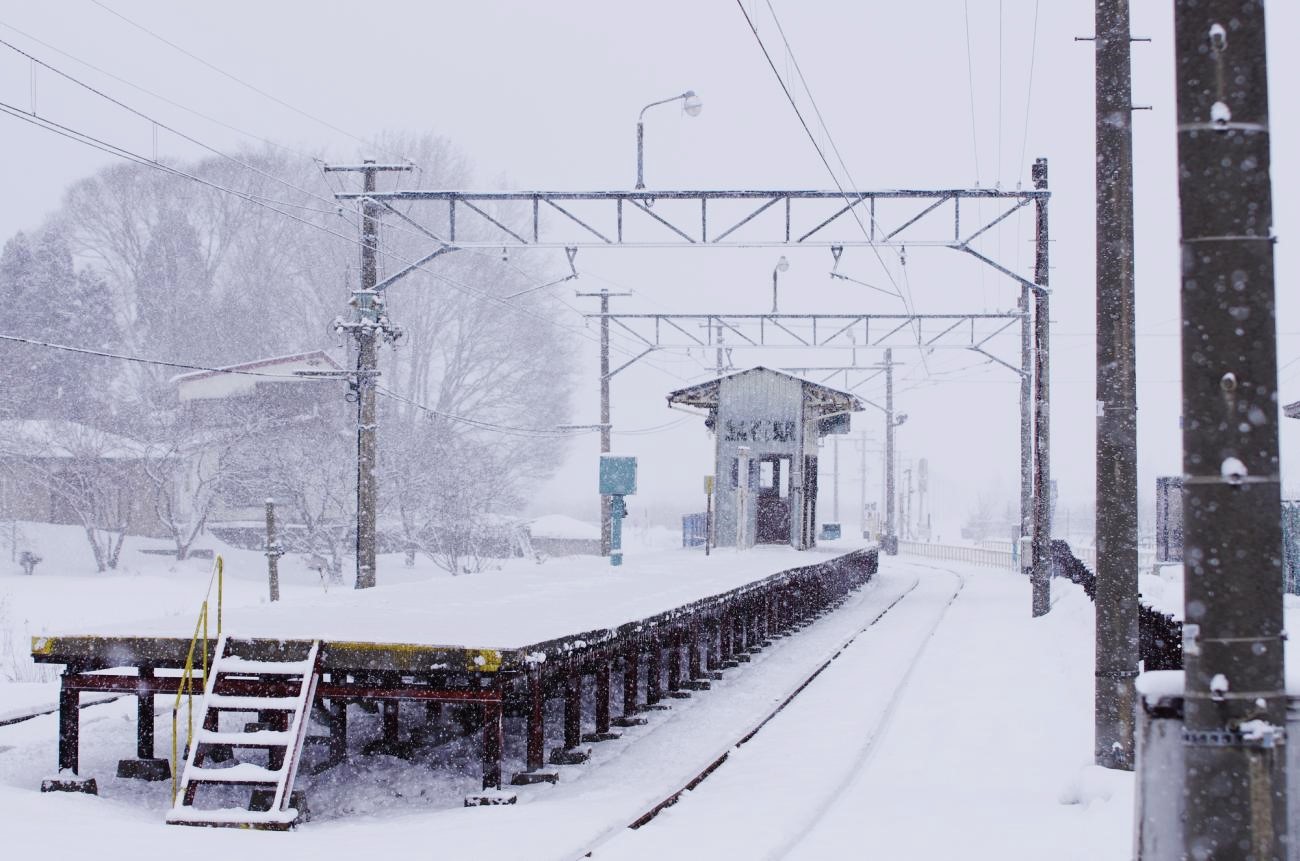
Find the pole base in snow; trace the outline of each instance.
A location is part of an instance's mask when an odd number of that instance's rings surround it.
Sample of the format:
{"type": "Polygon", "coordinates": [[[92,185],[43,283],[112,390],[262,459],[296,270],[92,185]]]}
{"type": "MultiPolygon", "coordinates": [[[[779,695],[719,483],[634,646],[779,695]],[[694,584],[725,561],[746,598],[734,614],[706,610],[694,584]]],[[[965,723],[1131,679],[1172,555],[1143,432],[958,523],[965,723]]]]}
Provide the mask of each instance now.
{"type": "Polygon", "coordinates": [[[649,722],[646,718],[628,715],[624,715],[613,719],[610,724],[623,728],[627,728],[645,725],[649,722]]]}
{"type": "Polygon", "coordinates": [[[41,788],[41,793],[52,792],[77,792],[92,795],[98,795],[97,781],[94,777],[82,779],[74,776],[68,777],[50,778],[42,781],[41,788]]]}
{"type": "Polygon", "coordinates": [[[590,748],[554,748],[551,753],[549,761],[553,765],[577,765],[585,763],[590,759],[591,753],[590,748]]]}
{"type": "Polygon", "coordinates": [[[120,760],[117,767],[117,778],[131,779],[155,782],[168,780],[172,777],[170,763],[167,759],[149,758],[151,759],[128,759],[120,760]]]}
{"type": "Polygon", "coordinates": [[[684,681],[680,683],[680,687],[685,690],[692,691],[705,691],[711,689],[711,682],[701,679],[684,681]]]}
{"type": "Polygon", "coordinates": [[[593,732],[582,735],[582,741],[586,743],[596,743],[615,740],[621,738],[621,733],[611,732],[593,732]]]}
{"type": "Polygon", "coordinates": [[[465,796],[464,801],[464,807],[493,806],[517,804],[517,794],[501,790],[483,790],[485,791],[465,796]]]}
{"type": "Polygon", "coordinates": [[[543,783],[556,784],[558,781],[558,773],[553,771],[539,770],[519,773],[513,776],[511,780],[511,784],[517,786],[522,786],[533,785],[543,783]]]}

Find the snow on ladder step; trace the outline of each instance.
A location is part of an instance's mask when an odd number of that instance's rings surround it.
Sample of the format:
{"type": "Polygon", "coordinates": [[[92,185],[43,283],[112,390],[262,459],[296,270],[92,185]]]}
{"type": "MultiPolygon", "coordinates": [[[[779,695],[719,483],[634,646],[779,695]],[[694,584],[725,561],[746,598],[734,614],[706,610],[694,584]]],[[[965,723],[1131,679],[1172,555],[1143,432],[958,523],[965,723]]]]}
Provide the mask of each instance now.
{"type": "Polygon", "coordinates": [[[187,770],[187,779],[191,782],[218,783],[257,783],[278,784],[284,774],[284,768],[273,770],[249,763],[239,763],[233,766],[220,768],[206,768],[197,766],[187,770]]]}
{"type": "Polygon", "coordinates": [[[289,826],[297,819],[299,811],[292,807],[281,810],[253,811],[242,808],[197,809],[192,807],[174,809],[169,815],[168,822],[174,824],[203,825],[250,825],[289,826]]]}
{"type": "Polygon", "coordinates": [[[218,670],[219,672],[255,675],[303,675],[309,673],[313,670],[314,661],[309,660],[285,662],[279,661],[264,661],[234,657],[224,657],[218,670]]]}
{"type": "Polygon", "coordinates": [[[212,744],[219,744],[237,746],[276,746],[287,747],[293,740],[291,734],[287,731],[265,730],[258,730],[250,732],[224,732],[208,730],[200,730],[197,734],[197,743],[212,744]]]}
{"type": "Polygon", "coordinates": [[[320,641],[311,642],[306,660],[262,662],[227,655],[227,635],[220,636],[207,677],[203,707],[204,723],[188,750],[175,802],[166,820],[173,824],[221,826],[228,825],[258,828],[285,828],[293,825],[300,811],[288,805],[307,730],[307,719],[319,679],[317,668],[320,641]],[[196,793],[203,784],[222,784],[273,787],[273,797],[259,802],[255,791],[248,807],[270,807],[264,810],[230,808],[204,809],[195,806],[196,793]],[[286,712],[286,729],[258,728],[224,732],[219,728],[223,713],[238,712],[286,712]],[[230,767],[204,767],[204,761],[214,746],[265,748],[271,768],[242,761],[230,767]],[[264,676],[300,676],[300,681],[272,678],[253,679],[243,683],[244,695],[219,694],[215,692],[218,677],[224,674],[264,676]],[[283,691],[297,688],[297,696],[279,696],[283,691]],[[260,689],[269,695],[256,695],[260,689]]]}
{"type": "Polygon", "coordinates": [[[217,694],[209,694],[206,698],[206,708],[233,711],[297,711],[299,703],[299,697],[275,697],[241,696],[217,694]]]}

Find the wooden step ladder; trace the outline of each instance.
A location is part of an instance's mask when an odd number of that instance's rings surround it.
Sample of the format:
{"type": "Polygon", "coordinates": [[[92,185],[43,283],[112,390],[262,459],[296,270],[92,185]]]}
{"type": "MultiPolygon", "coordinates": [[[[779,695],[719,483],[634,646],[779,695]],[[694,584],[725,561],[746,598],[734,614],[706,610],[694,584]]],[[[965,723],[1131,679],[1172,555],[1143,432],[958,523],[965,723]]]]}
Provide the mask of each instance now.
{"type": "Polygon", "coordinates": [[[172,824],[237,827],[279,830],[291,828],[303,812],[289,804],[318,681],[319,641],[240,640],[221,635],[204,683],[203,724],[189,745],[174,805],[166,820],[172,824]],[[253,790],[247,807],[200,808],[194,803],[201,786],[247,786],[253,790]],[[257,718],[236,730],[222,729],[222,716],[256,712],[257,718]],[[266,751],[266,765],[244,762],[222,765],[240,751],[266,751]]]}

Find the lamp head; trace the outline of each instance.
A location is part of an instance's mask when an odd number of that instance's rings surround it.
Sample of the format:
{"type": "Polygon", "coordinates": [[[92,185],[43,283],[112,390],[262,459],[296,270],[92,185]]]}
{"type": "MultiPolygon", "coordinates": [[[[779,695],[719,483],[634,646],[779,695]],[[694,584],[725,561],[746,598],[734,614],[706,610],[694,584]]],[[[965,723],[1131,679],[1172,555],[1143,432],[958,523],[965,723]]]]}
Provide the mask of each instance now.
{"type": "Polygon", "coordinates": [[[789,263],[787,258],[783,255],[778,260],[776,264],[776,271],[785,272],[789,270],[789,263]]]}
{"type": "Polygon", "coordinates": [[[692,117],[698,116],[702,109],[702,101],[693,90],[688,90],[683,95],[683,109],[686,114],[692,117]]]}

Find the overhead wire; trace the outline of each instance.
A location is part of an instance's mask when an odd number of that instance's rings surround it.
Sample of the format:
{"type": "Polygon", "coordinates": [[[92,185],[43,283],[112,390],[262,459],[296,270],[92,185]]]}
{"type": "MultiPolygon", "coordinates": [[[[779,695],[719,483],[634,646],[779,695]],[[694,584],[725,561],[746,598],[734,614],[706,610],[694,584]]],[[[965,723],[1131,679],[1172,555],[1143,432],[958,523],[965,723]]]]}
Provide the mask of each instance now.
{"type": "MultiPolygon", "coordinates": [[[[65,71],[60,69],[6,40],[0,38],[0,44],[64,79],[111,103],[158,128],[163,129],[196,146],[253,173],[285,186],[294,191],[313,197],[334,207],[334,213],[338,213],[339,209],[336,202],[306,189],[211,146],[132,106],[65,71]]],[[[32,116],[38,116],[33,110],[32,116]]]]}
{"type": "MultiPolygon", "coordinates": [[[[231,188],[153,159],[42,116],[34,115],[6,102],[0,101],[0,111],[42,128],[112,155],[186,179],[254,204],[360,247],[361,239],[341,233],[277,208],[281,205],[295,205],[231,188]]],[[[588,340],[599,340],[582,328],[568,325],[549,316],[535,312],[523,305],[508,302],[464,283],[381,248],[378,252],[426,274],[456,290],[542,321],[550,325],[571,331],[588,340]]],[[[626,349],[615,347],[617,351],[629,356],[635,355],[626,349]]],[[[128,106],[122,106],[140,116],[147,116],[128,106]]],[[[686,379],[667,371],[663,371],[680,380],[686,379]]],[[[14,50],[29,56],[19,48],[14,50]]],[[[3,39],[0,44],[8,45],[3,39]]]]}
{"type": "MultiPolygon", "coordinates": [[[[913,313],[910,295],[905,296],[902,288],[885,262],[871,235],[858,212],[857,205],[865,198],[855,189],[856,201],[852,200],[834,170],[803,115],[787,84],[777,68],[751,17],[745,8],[742,0],[737,0],[737,4],[772,71],[820,159],[827,170],[877,259],[909,313],[913,313]]],[[[809,87],[773,7],[770,0],[765,0],[791,61],[820,120],[820,115],[809,87]]],[[[829,130],[823,121],[822,127],[827,139],[831,138],[829,130]]],[[[873,214],[867,213],[874,226],[879,227],[873,214]]],[[[852,179],[845,166],[846,179],[852,184],[852,179]]]]}
{"type": "Polygon", "coordinates": [[[89,0],[95,5],[117,18],[217,73],[277,104],[299,115],[367,147],[372,146],[373,142],[364,139],[330,122],[312,114],[244,80],[150,29],[99,0],[89,0]]]}
{"type": "Polygon", "coordinates": [[[378,394],[437,417],[466,424],[481,429],[509,435],[533,438],[546,438],[571,437],[579,434],[595,432],[591,429],[531,428],[504,425],[454,414],[434,408],[399,394],[381,385],[376,384],[375,389],[378,394]]]}
{"type": "MultiPolygon", "coordinates": [[[[0,334],[0,340],[64,352],[187,371],[305,382],[341,382],[348,373],[342,370],[337,376],[323,376],[273,373],[243,369],[231,366],[223,367],[190,363],[87,348],[13,335],[0,334]]],[[[518,435],[543,436],[571,436],[575,432],[558,429],[513,427],[463,416],[431,408],[406,398],[382,386],[376,385],[376,392],[444,418],[485,430],[518,435]]]]}
{"type": "Polygon", "coordinates": [[[313,155],[270,139],[229,123],[142,86],[49,43],[6,22],[0,21],[0,25],[47,49],[67,58],[87,68],[169,105],[233,132],[263,143],[273,148],[308,159],[315,159],[313,155]]]}

